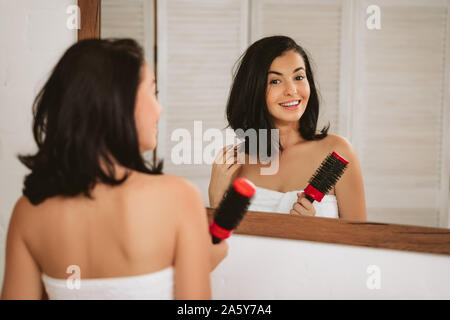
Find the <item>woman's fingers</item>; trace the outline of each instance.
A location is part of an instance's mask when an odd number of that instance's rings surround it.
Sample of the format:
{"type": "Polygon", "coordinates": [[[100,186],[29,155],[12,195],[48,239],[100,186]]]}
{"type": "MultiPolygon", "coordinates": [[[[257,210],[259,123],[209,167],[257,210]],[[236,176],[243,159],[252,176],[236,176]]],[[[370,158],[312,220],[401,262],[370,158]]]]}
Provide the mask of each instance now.
{"type": "Polygon", "coordinates": [[[237,148],[235,148],[232,144],[221,149],[215,159],[212,168],[211,174],[211,178],[208,190],[210,201],[211,206],[215,206],[219,203],[230,184],[231,184],[238,174],[238,171],[242,166],[241,162],[236,161],[237,148]]]}
{"type": "Polygon", "coordinates": [[[230,145],[223,148],[222,149],[217,155],[214,162],[218,164],[228,164],[229,162],[228,160],[233,156],[234,152],[234,151],[230,150],[233,148],[233,145],[230,145]]]}
{"type": "Polygon", "coordinates": [[[214,163],[219,164],[225,164],[226,162],[228,150],[230,149],[231,145],[224,147],[219,153],[218,151],[216,158],[214,159],[214,163]]]}
{"type": "Polygon", "coordinates": [[[218,164],[223,164],[226,162],[224,161],[227,157],[227,155],[232,147],[233,147],[233,145],[229,145],[222,148],[222,149],[217,155],[214,162],[218,164]]]}
{"type": "Polygon", "coordinates": [[[227,158],[229,159],[233,157],[236,158],[236,157],[238,153],[238,146],[234,146],[233,148],[229,148],[227,152],[227,158]]]}
{"type": "Polygon", "coordinates": [[[222,165],[228,170],[232,168],[236,170],[235,166],[238,165],[240,166],[243,162],[241,158],[242,155],[238,152],[238,146],[229,145],[222,149],[222,152],[219,152],[215,160],[214,159],[215,164],[222,165]]]}
{"type": "Polygon", "coordinates": [[[305,197],[305,193],[303,191],[300,195],[298,192],[298,202],[302,204],[307,210],[314,210],[314,207],[312,203],[305,197]]]}
{"type": "Polygon", "coordinates": [[[298,200],[296,203],[294,203],[293,207],[290,212],[290,214],[296,215],[309,216],[315,216],[316,212],[316,211],[313,205],[309,200],[305,198],[303,191],[301,194],[297,192],[298,200]]]}
{"type": "Polygon", "coordinates": [[[308,216],[314,216],[314,214],[313,210],[309,209],[308,209],[302,204],[298,202],[296,202],[293,206],[293,210],[296,212],[301,215],[308,216]]]}

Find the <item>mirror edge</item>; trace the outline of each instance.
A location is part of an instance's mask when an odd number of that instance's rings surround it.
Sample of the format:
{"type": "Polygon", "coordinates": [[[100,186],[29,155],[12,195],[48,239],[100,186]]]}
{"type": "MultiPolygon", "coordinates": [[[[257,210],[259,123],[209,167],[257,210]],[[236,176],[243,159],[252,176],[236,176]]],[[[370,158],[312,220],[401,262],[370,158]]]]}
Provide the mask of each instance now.
{"type": "MultiPolygon", "coordinates": [[[[292,215],[264,212],[248,211],[234,233],[237,234],[270,237],[285,239],[310,241],[377,248],[450,255],[450,229],[371,222],[360,222],[348,220],[317,217],[291,216],[292,215]]],[[[213,219],[214,209],[206,207],[209,222],[213,219]]]]}
{"type": "Polygon", "coordinates": [[[78,29],[78,41],[85,39],[92,38],[100,38],[100,30],[101,8],[101,0],[78,0],[78,5],[80,12],[80,29],[78,29]]]}

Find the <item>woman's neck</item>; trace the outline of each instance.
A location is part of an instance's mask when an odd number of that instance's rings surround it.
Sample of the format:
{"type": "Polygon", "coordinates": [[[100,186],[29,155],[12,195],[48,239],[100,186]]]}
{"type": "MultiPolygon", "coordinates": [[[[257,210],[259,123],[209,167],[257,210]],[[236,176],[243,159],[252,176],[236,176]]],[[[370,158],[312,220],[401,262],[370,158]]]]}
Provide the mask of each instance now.
{"type": "Polygon", "coordinates": [[[287,149],[290,147],[306,141],[299,133],[299,126],[298,121],[297,123],[293,123],[280,125],[276,125],[276,129],[280,130],[279,131],[279,135],[280,143],[282,145],[283,149],[287,149]]]}
{"type": "MultiPolygon", "coordinates": [[[[121,165],[111,156],[110,158],[112,161],[113,166],[114,170],[114,178],[117,179],[122,179],[127,173],[130,174],[132,173],[132,170],[121,165]]],[[[99,161],[100,165],[101,168],[104,173],[108,173],[107,165],[105,160],[101,158],[99,161]]]]}

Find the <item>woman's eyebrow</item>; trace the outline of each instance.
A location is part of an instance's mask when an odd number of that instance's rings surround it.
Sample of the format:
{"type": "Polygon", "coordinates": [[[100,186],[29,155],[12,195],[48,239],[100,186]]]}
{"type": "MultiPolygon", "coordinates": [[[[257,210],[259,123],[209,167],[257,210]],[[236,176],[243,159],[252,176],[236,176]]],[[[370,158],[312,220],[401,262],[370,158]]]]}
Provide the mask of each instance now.
{"type": "MultiPolygon", "coordinates": [[[[268,71],[269,75],[271,73],[276,74],[282,76],[280,75],[284,75],[282,73],[275,71],[268,71]]],[[[302,67],[298,67],[300,68],[296,68],[293,72],[294,73],[300,70],[306,70],[302,67]]]]}

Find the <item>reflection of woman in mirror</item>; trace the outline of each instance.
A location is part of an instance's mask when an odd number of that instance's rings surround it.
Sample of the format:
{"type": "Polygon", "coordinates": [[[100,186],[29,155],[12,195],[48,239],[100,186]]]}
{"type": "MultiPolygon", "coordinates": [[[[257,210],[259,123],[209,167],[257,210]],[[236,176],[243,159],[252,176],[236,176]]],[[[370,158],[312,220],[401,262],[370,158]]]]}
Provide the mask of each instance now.
{"type": "Polygon", "coordinates": [[[198,189],[180,177],[161,174],[161,166],[148,169],[141,155],[143,151],[155,149],[157,142],[157,124],[162,111],[156,97],[156,86],[153,73],[143,58],[143,52],[134,40],[81,40],[69,48],[55,67],[49,79],[37,97],[34,107],[34,134],[38,147],[36,155],[20,156],[20,160],[32,171],[24,180],[23,196],[17,201],[10,222],[7,241],[5,274],[2,295],[3,299],[38,299],[47,295],[49,299],[206,299],[211,297],[209,271],[226,255],[226,245],[212,245],[207,229],[207,218],[202,198],[198,189]],[[66,285],[68,279],[72,287],[66,285]]]}
{"type": "Polygon", "coordinates": [[[309,60],[305,51],[290,38],[282,36],[274,36],[261,39],[250,46],[241,59],[231,90],[226,111],[229,125],[233,130],[262,129],[279,129],[279,170],[273,175],[261,175],[261,168],[268,165],[261,162],[259,158],[254,162],[250,162],[251,154],[246,146],[244,163],[237,161],[238,146],[227,146],[219,153],[226,159],[234,157],[234,163],[230,164],[218,161],[219,155],[213,165],[209,190],[210,206],[214,207],[218,205],[230,183],[238,176],[247,178],[256,185],[257,191],[249,210],[275,212],[297,215],[343,218],[355,220],[366,220],[364,189],[361,170],[357,156],[351,144],[344,138],[337,135],[327,133],[329,126],[318,131],[316,130],[319,113],[319,98],[309,60]],[[309,180],[326,156],[334,151],[350,162],[347,169],[335,186],[321,201],[312,203],[304,197],[303,191],[309,180]]]}

